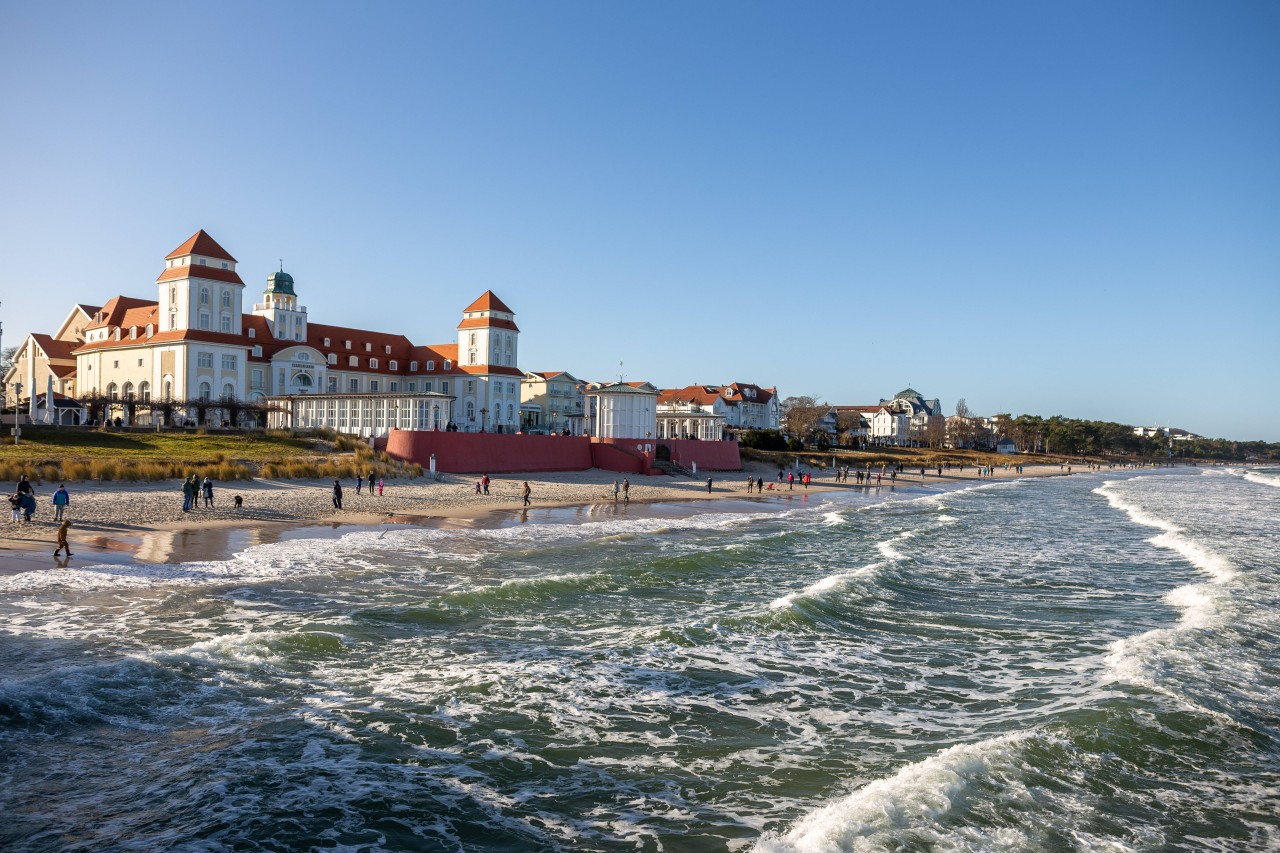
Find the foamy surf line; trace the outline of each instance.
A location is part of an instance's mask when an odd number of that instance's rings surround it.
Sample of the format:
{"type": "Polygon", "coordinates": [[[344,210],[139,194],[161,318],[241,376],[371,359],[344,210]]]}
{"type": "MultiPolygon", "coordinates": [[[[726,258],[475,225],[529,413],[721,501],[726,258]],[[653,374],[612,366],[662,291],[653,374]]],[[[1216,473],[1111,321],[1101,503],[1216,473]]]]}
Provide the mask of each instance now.
{"type": "Polygon", "coordinates": [[[1105,498],[1112,507],[1123,512],[1136,524],[1157,529],[1163,532],[1146,541],[1156,546],[1177,553],[1193,566],[1209,575],[1213,583],[1224,583],[1237,575],[1236,567],[1225,557],[1208,549],[1184,535],[1183,529],[1173,523],[1150,514],[1141,508],[1124,500],[1115,493],[1115,488],[1124,481],[1105,481],[1105,483],[1092,491],[1105,498]]]}
{"type": "Polygon", "coordinates": [[[227,559],[170,564],[138,563],[105,563],[0,576],[0,592],[30,592],[56,588],[84,590],[172,585],[210,585],[257,582],[377,568],[365,555],[382,550],[401,552],[410,549],[425,559],[443,562],[473,562],[497,551],[525,550],[617,541],[632,537],[703,531],[723,531],[780,518],[812,517],[817,522],[832,510],[828,501],[819,501],[810,506],[764,512],[754,504],[740,511],[686,514],[651,514],[637,518],[585,519],[552,510],[548,521],[484,527],[418,527],[357,530],[337,538],[296,538],[254,546],[227,559]]]}
{"type": "Polygon", "coordinates": [[[834,853],[838,851],[896,849],[904,832],[932,828],[975,786],[985,781],[997,781],[1000,787],[1011,792],[1024,790],[1021,754],[1024,742],[1033,737],[1033,733],[1019,732],[977,742],[953,746],[919,762],[906,765],[891,776],[870,783],[805,815],[786,834],[766,834],[755,846],[756,853],[834,853]]]}

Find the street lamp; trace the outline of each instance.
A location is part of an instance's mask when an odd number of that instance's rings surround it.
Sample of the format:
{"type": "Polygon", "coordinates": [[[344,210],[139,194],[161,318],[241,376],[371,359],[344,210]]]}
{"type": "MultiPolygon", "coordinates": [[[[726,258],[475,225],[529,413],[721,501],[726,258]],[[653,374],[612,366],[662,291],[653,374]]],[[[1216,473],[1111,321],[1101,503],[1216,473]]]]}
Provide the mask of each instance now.
{"type": "Polygon", "coordinates": [[[18,419],[20,408],[20,397],[23,386],[21,382],[14,382],[15,395],[14,414],[14,432],[15,446],[19,445],[20,432],[20,428],[18,424],[18,419]]]}
{"type": "Polygon", "coordinates": [[[487,418],[487,408],[483,407],[479,410],[482,418],[482,425],[481,432],[486,432],[487,418]]]}

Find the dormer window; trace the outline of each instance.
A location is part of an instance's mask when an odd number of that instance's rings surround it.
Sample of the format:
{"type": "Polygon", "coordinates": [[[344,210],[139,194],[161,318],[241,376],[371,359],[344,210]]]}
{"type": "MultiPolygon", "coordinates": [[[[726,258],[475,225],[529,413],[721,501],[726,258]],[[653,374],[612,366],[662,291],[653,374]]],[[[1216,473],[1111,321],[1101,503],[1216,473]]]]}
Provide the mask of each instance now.
{"type": "Polygon", "coordinates": [[[252,349],[253,356],[257,357],[261,357],[263,353],[262,347],[259,345],[255,345],[252,349]]]}
{"type": "Polygon", "coordinates": [[[349,357],[349,366],[354,367],[358,366],[358,357],[353,355],[349,357]]]}
{"type": "Polygon", "coordinates": [[[346,350],[350,350],[352,347],[352,341],[348,340],[344,342],[346,350]]]}
{"type": "Polygon", "coordinates": [[[435,371],[435,365],[434,361],[430,360],[426,362],[426,371],[435,371]]]}
{"type": "Polygon", "coordinates": [[[332,365],[336,365],[337,361],[336,354],[330,353],[327,356],[327,363],[332,365]]]}
{"type": "Polygon", "coordinates": [[[389,369],[392,371],[398,371],[398,362],[395,360],[389,360],[389,369]]]}
{"type": "Polygon", "coordinates": [[[370,369],[377,369],[379,365],[378,358],[369,358],[369,365],[370,369]]]}
{"type": "Polygon", "coordinates": [[[222,262],[221,267],[223,270],[228,269],[228,263],[226,262],[222,262]]]}
{"type": "Polygon", "coordinates": [[[384,347],[384,353],[388,355],[391,354],[392,348],[389,344],[384,347]]]}
{"type": "Polygon", "coordinates": [[[252,339],[256,337],[256,329],[252,328],[248,328],[248,337],[252,339]]]}
{"type": "Polygon", "coordinates": [[[331,344],[331,339],[327,337],[323,338],[323,345],[328,348],[331,344]]]}
{"type": "Polygon", "coordinates": [[[418,363],[416,360],[410,362],[409,372],[418,372],[418,363]]]}
{"type": "Polygon", "coordinates": [[[452,369],[452,364],[451,360],[445,360],[443,364],[443,369],[447,371],[448,370],[452,369]]]}
{"type": "Polygon", "coordinates": [[[206,261],[203,257],[198,260],[199,265],[206,265],[206,261]]]}
{"type": "Polygon", "coordinates": [[[371,352],[372,350],[372,344],[366,341],[365,346],[365,351],[367,352],[371,352]]]}

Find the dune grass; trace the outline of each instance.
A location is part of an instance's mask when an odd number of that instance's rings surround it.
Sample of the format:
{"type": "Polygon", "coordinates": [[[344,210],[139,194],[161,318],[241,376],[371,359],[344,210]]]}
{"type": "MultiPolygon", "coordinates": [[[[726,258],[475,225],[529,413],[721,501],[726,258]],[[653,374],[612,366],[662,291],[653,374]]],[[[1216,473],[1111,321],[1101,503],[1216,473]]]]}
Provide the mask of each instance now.
{"type": "Polygon", "coordinates": [[[376,455],[361,438],[325,432],[298,434],[286,430],[224,434],[125,432],[26,426],[16,447],[11,436],[5,435],[0,445],[0,481],[14,481],[22,474],[44,481],[137,481],[184,478],[193,473],[223,482],[258,477],[299,479],[324,477],[350,478],[358,472],[385,478],[421,477],[422,466],[394,461],[384,453],[376,455]]]}

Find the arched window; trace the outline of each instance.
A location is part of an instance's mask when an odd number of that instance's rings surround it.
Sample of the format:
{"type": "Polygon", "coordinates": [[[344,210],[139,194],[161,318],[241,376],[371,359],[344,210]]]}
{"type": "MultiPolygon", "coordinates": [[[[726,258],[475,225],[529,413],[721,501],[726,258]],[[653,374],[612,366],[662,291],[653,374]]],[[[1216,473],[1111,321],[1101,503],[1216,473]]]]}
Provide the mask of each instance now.
{"type": "Polygon", "coordinates": [[[231,292],[228,290],[224,290],[222,293],[222,297],[221,301],[224,308],[230,308],[232,303],[231,292]]]}
{"type": "Polygon", "coordinates": [[[107,396],[110,400],[114,401],[118,399],[118,387],[115,382],[108,384],[107,391],[107,396]]]}
{"type": "Polygon", "coordinates": [[[151,397],[149,382],[143,381],[139,386],[139,397],[143,403],[150,402],[151,397]]]}
{"type": "Polygon", "coordinates": [[[132,400],[134,396],[134,387],[131,382],[126,382],[123,387],[122,396],[124,400],[132,400]]]}
{"type": "Polygon", "coordinates": [[[313,381],[310,375],[304,372],[299,372],[293,376],[292,382],[294,386],[309,388],[313,386],[313,381]]]}
{"type": "Polygon", "coordinates": [[[235,399],[235,389],[232,383],[229,382],[224,384],[222,395],[223,399],[235,399]]]}
{"type": "Polygon", "coordinates": [[[166,379],[163,386],[164,394],[164,400],[168,401],[172,399],[172,383],[170,379],[166,379]]]}
{"type": "Polygon", "coordinates": [[[475,407],[474,402],[468,401],[466,405],[466,417],[470,420],[474,420],[475,416],[475,407]]]}
{"type": "Polygon", "coordinates": [[[210,301],[209,290],[207,287],[202,287],[200,291],[200,304],[204,305],[208,305],[210,301]]]}
{"type": "Polygon", "coordinates": [[[211,388],[210,383],[206,381],[202,381],[199,386],[199,399],[206,401],[211,400],[211,388]]]}
{"type": "Polygon", "coordinates": [[[509,403],[507,407],[507,423],[514,423],[514,411],[513,404],[509,403]]]}
{"type": "Polygon", "coordinates": [[[370,369],[377,369],[379,365],[379,362],[377,358],[369,358],[369,365],[370,369]]]}

